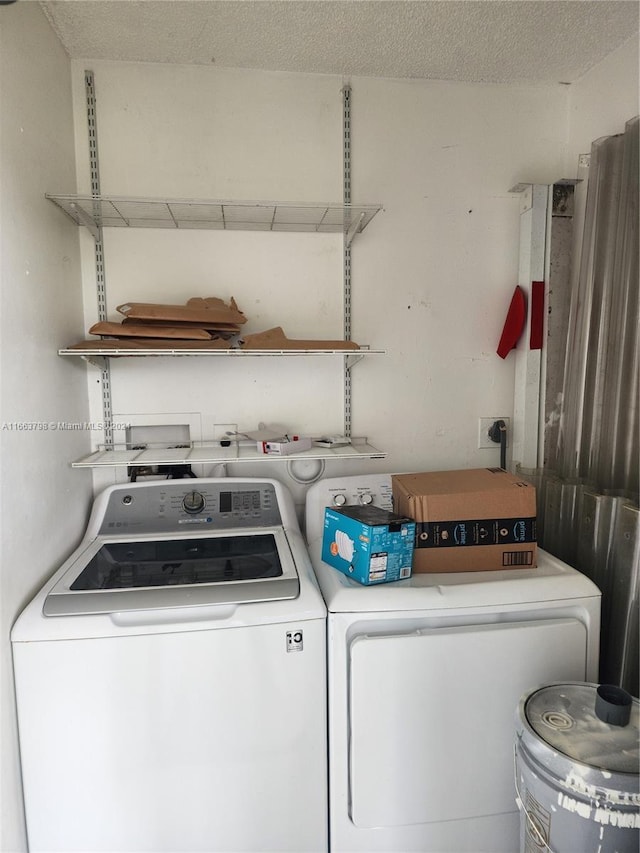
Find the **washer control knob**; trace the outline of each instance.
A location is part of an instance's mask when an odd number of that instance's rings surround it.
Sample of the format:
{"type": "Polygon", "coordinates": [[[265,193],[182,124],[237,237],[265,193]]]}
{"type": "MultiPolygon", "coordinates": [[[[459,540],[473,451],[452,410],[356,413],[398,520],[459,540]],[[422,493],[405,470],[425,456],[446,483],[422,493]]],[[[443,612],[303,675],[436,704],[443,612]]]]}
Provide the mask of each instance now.
{"type": "Polygon", "coordinates": [[[345,495],[341,493],[338,493],[333,496],[333,505],[340,507],[345,505],[347,501],[345,495]]]}
{"type": "Polygon", "coordinates": [[[366,492],[360,494],[359,499],[361,504],[365,506],[371,505],[373,502],[373,497],[370,493],[366,492]]]}
{"type": "Polygon", "coordinates": [[[205,506],[205,497],[199,492],[194,490],[185,494],[182,502],[184,510],[188,513],[192,514],[196,514],[202,511],[205,506]]]}

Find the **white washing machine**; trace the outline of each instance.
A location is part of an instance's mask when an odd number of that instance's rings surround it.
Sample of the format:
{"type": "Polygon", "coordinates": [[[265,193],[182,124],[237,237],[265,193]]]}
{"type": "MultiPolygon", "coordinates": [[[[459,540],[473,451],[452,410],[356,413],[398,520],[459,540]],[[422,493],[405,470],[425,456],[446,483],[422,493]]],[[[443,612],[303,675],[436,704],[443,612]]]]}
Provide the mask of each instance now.
{"type": "Polygon", "coordinates": [[[326,688],[326,610],[314,577],[289,492],[272,480],[200,479],[144,482],[110,487],[96,499],[83,543],[21,614],[12,631],[20,744],[29,850],[50,853],[232,851],[327,851],[326,688]]]}
{"type": "Polygon", "coordinates": [[[410,853],[512,853],[519,849],[519,821],[514,784],[514,718],[522,694],[536,686],[556,680],[592,681],[597,679],[600,592],[586,577],[542,551],[536,569],[450,574],[417,574],[404,581],[364,587],[321,561],[324,507],[360,503],[392,509],[390,474],[322,480],[308,490],[306,507],[306,533],[312,561],[328,610],[329,766],[330,850],[334,853],[410,853]]]}

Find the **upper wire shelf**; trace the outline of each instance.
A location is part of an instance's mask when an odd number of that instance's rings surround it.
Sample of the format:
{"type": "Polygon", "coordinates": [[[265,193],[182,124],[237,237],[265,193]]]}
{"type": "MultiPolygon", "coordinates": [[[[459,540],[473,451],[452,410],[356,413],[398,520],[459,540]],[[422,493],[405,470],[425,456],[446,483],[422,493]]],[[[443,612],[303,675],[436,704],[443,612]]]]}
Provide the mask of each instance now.
{"type": "Polygon", "coordinates": [[[87,227],[95,237],[99,227],[125,227],[218,230],[238,230],[329,233],[344,233],[350,242],[357,233],[362,232],[383,206],[377,204],[367,205],[275,202],[271,201],[235,201],[180,199],[157,199],[105,196],[45,194],[47,198],[59,207],[79,225],[87,227]]]}

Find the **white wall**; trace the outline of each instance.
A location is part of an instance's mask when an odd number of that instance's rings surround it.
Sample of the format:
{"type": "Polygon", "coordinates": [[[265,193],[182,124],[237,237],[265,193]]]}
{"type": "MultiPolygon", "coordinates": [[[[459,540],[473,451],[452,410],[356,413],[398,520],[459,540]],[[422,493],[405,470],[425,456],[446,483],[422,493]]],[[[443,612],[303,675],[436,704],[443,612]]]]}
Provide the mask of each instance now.
{"type": "Polygon", "coordinates": [[[639,88],[639,43],[637,34],[588,72],[569,89],[569,134],[567,156],[567,168],[575,175],[579,155],[590,151],[591,143],[602,136],[623,132],[625,123],[640,112],[639,88]]]}
{"type": "MultiPolygon", "coordinates": [[[[353,245],[353,338],[387,353],[366,358],[353,369],[353,435],[364,435],[389,454],[385,461],[352,464],[348,471],[451,468],[498,463],[498,451],[477,451],[477,421],[480,416],[512,416],[513,363],[494,354],[518,274],[518,198],[507,191],[518,181],[551,182],[561,176],[566,144],[566,87],[503,87],[356,78],[352,82],[353,202],[384,204],[384,209],[353,245]]],[[[83,70],[90,66],[95,74],[102,193],[135,196],[341,201],[342,191],[342,83],[341,78],[184,67],[96,62],[73,64],[81,188],[88,188],[83,70]]],[[[193,295],[235,296],[249,318],[246,332],[281,324],[291,337],[341,337],[342,241],[334,236],[108,229],[105,235],[109,319],[118,319],[114,306],[128,300],[181,302],[193,295]]],[[[341,360],[233,359],[160,359],[112,362],[113,411],[126,421],[156,413],[159,423],[177,416],[195,425],[196,437],[211,438],[213,423],[237,423],[241,431],[275,420],[298,432],[334,432],[342,430],[341,360]]],[[[95,320],[94,299],[87,290],[87,329],[95,320]]],[[[91,280],[90,238],[86,236],[86,282],[91,280]]],[[[94,395],[94,417],[99,415],[99,399],[94,395]]],[[[333,462],[327,473],[346,469],[333,462]]],[[[232,473],[251,472],[236,465],[232,473]]]]}
{"type": "Polygon", "coordinates": [[[513,357],[502,360],[495,353],[518,274],[519,200],[507,191],[520,181],[551,182],[560,175],[564,150],[566,93],[562,87],[530,88],[396,81],[361,80],[354,87],[354,173],[358,195],[368,192],[385,203],[385,213],[375,224],[376,230],[356,249],[354,311],[356,334],[365,334],[388,351],[386,357],[357,369],[354,419],[358,429],[376,429],[376,438],[389,452],[387,470],[409,470],[459,468],[499,464],[499,450],[477,450],[478,417],[513,417],[513,357]]]}
{"type": "Polygon", "coordinates": [[[83,422],[89,420],[85,369],[56,357],[57,349],[82,330],[78,240],[76,231],[43,195],[62,186],[75,187],[72,110],[69,61],[36,3],[21,3],[0,8],[0,100],[2,104],[0,162],[0,306],[1,334],[0,439],[2,478],[0,496],[0,615],[2,628],[0,638],[0,737],[1,775],[0,848],[4,853],[26,849],[23,826],[9,634],[13,621],[26,602],[77,543],[85,523],[90,485],[88,475],[70,470],[69,461],[87,451],[87,433],[44,429],[51,422],[83,422]],[[30,423],[37,428],[30,430],[9,428],[30,423]]]}

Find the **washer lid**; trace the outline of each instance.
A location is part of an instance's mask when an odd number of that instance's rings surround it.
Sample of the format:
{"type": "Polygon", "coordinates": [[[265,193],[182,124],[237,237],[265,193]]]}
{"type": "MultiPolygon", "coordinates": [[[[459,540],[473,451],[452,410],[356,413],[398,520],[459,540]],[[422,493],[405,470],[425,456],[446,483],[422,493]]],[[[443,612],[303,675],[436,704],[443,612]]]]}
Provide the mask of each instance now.
{"type": "Polygon", "coordinates": [[[241,604],[296,599],[300,590],[299,578],[284,528],[261,528],[254,530],[211,532],[179,538],[172,534],[134,539],[100,536],[71,565],[49,592],[43,606],[44,616],[64,616],[224,604],[241,604]]]}
{"type": "Polygon", "coordinates": [[[573,760],[609,773],[625,773],[637,775],[640,762],[640,702],[625,694],[629,701],[621,700],[623,704],[630,704],[630,717],[627,725],[616,725],[602,719],[596,711],[596,705],[601,703],[598,693],[608,689],[592,684],[568,683],[551,685],[540,689],[530,695],[525,704],[524,711],[525,718],[537,736],[555,750],[573,760]]]}

